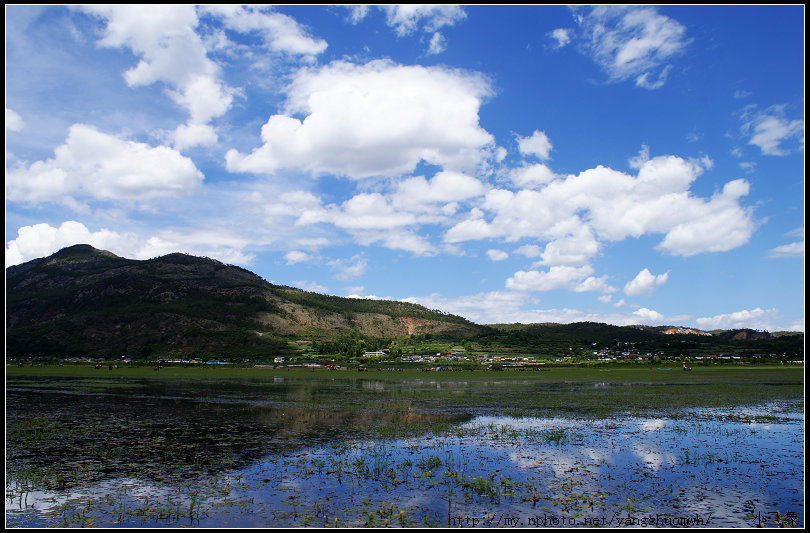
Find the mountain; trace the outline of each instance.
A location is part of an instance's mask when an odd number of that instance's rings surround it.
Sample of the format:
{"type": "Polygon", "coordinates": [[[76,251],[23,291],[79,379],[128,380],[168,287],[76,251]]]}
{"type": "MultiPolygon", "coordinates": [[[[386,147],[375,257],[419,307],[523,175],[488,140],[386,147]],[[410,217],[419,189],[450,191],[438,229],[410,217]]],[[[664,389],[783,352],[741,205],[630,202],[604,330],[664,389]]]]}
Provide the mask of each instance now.
{"type": "Polygon", "coordinates": [[[74,245],[52,255],[6,269],[6,356],[75,356],[149,358],[172,356],[229,359],[273,360],[274,355],[303,353],[352,356],[385,348],[426,353],[464,349],[467,353],[485,355],[535,354],[547,358],[605,351],[651,353],[669,357],[726,354],[804,358],[804,334],[798,333],[771,334],[753,330],[740,330],[703,332],[674,326],[618,326],[589,322],[566,324],[520,324],[476,325],[463,318],[405,302],[341,298],[271,284],[250,271],[211,259],[176,253],[148,260],[132,260],[86,245],[74,245]]]}
{"type": "Polygon", "coordinates": [[[130,260],[84,244],[64,248],[53,255],[6,268],[6,355],[98,356],[143,358],[171,354],[217,354],[224,357],[255,356],[267,357],[287,351],[296,339],[324,340],[404,337],[415,334],[439,334],[468,339],[485,329],[459,317],[402,302],[340,298],[302,291],[295,288],[271,284],[250,271],[211,259],[176,253],[148,260],[130,260]]]}

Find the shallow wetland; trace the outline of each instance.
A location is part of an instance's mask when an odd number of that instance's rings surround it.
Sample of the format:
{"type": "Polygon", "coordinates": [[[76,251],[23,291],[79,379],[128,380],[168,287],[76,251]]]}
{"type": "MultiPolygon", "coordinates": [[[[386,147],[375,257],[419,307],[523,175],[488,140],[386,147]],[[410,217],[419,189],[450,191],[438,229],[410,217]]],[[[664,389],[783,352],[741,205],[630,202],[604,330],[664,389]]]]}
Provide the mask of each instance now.
{"type": "Polygon", "coordinates": [[[336,371],[180,368],[95,370],[91,367],[6,368],[6,527],[87,527],[460,526],[465,527],[676,526],[743,527],[788,525],[804,527],[804,435],[803,370],[794,368],[696,368],[689,374],[646,366],[642,368],[555,368],[542,372],[340,372],[336,371]]]}

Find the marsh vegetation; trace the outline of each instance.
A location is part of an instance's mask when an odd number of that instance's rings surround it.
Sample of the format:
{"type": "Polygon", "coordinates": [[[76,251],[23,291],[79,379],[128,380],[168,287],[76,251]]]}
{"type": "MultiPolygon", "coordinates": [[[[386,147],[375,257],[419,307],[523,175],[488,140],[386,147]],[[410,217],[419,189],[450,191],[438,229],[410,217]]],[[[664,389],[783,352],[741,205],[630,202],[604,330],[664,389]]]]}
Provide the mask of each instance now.
{"type": "Polygon", "coordinates": [[[801,369],[700,368],[690,373],[658,372],[654,369],[560,369],[530,375],[471,372],[444,374],[222,369],[122,369],[52,368],[7,368],[6,526],[255,527],[284,526],[626,525],[657,520],[656,525],[754,526],[759,523],[803,525],[804,485],[803,374],[801,369]]]}

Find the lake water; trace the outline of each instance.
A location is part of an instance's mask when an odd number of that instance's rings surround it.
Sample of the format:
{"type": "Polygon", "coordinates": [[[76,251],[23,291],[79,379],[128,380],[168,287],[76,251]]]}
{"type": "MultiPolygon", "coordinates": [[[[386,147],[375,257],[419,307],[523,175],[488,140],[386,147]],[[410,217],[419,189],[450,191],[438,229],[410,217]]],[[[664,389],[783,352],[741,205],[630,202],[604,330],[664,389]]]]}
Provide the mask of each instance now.
{"type": "MultiPolygon", "coordinates": [[[[692,407],[653,414],[642,412],[587,416],[574,412],[524,416],[515,411],[532,381],[456,381],[360,379],[280,379],[255,381],[56,380],[46,383],[12,379],[7,380],[7,450],[6,525],[12,527],[60,526],[139,527],[420,526],[507,527],[634,526],[746,527],[783,524],[804,526],[804,418],[802,401],[771,401],[732,407],[692,407]],[[475,398],[469,410],[460,409],[465,397],[475,398]],[[484,409],[494,397],[512,399],[484,409]]],[[[587,389],[611,388],[611,384],[588,384],[587,389]]]]}

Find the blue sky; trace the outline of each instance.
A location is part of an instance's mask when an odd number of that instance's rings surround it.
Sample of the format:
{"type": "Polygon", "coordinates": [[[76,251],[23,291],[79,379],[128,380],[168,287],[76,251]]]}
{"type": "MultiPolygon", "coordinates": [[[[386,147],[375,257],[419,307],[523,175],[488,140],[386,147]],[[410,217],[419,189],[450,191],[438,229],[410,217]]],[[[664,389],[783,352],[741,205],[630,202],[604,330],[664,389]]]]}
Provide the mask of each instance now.
{"type": "Polygon", "coordinates": [[[180,251],[246,267],[272,282],[340,296],[408,300],[484,323],[597,321],[609,323],[804,331],[804,6],[567,7],[563,6],[276,6],[145,6],[6,6],[6,266],[44,256],[75,243],[87,243],[128,258],[143,259],[180,251]]]}

